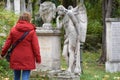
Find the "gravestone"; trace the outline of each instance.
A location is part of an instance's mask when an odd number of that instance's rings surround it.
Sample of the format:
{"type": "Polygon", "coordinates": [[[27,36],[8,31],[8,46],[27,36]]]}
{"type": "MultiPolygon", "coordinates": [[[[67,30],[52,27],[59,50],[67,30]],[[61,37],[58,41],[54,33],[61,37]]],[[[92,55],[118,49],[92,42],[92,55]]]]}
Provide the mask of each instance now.
{"type": "Polygon", "coordinates": [[[106,71],[107,72],[116,72],[120,71],[120,18],[107,18],[106,21],[106,45],[107,49],[106,47],[107,53],[107,60],[105,65],[106,71]]]}
{"type": "Polygon", "coordinates": [[[14,10],[15,14],[20,14],[20,0],[14,0],[14,10]]]}

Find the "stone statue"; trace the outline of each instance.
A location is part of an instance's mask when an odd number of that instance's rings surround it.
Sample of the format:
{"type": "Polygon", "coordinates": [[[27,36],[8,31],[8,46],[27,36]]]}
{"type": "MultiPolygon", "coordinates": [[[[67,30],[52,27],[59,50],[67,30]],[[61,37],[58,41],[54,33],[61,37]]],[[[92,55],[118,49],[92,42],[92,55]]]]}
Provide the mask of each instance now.
{"type": "Polygon", "coordinates": [[[84,42],[86,40],[84,39],[81,40],[81,35],[83,36],[80,31],[82,31],[79,29],[83,29],[80,27],[84,27],[87,28],[87,26],[85,26],[87,22],[87,18],[86,15],[84,19],[86,20],[81,20],[82,18],[81,19],[81,14],[83,14],[81,10],[81,9],[84,9],[80,7],[84,7],[82,5],[78,5],[78,6],[74,8],[71,6],[69,6],[67,10],[64,6],[61,5],[57,7],[58,16],[57,19],[57,28],[59,28],[63,27],[65,30],[64,43],[62,55],[64,56],[66,61],[68,65],[68,67],[67,71],[71,73],[75,73],[79,74],[81,73],[80,58],[80,42],[84,42]]]}
{"type": "Polygon", "coordinates": [[[79,21],[80,29],[79,28],[80,35],[80,42],[83,43],[85,42],[87,29],[87,14],[86,9],[84,5],[85,4],[79,4],[78,6],[73,9],[72,8],[72,12],[74,12],[75,18],[76,16],[78,23],[79,21]]]}
{"type": "Polygon", "coordinates": [[[47,2],[42,2],[44,3],[40,4],[40,11],[39,9],[40,13],[40,17],[42,18],[43,22],[44,22],[43,27],[51,27],[51,22],[54,17],[55,19],[56,12],[56,8],[55,4],[51,3],[53,2],[45,1],[47,2]]]}

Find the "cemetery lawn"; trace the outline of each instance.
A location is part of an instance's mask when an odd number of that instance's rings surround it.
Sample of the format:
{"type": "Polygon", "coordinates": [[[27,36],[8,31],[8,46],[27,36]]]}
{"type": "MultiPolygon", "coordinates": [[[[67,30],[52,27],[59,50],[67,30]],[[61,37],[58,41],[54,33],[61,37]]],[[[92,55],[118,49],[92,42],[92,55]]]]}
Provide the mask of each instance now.
{"type": "MultiPolygon", "coordinates": [[[[99,59],[100,55],[100,53],[84,52],[82,55],[83,65],[83,69],[82,67],[83,72],[80,76],[80,80],[120,80],[120,72],[115,73],[111,73],[105,72],[105,65],[103,64],[98,64],[97,61],[99,59]]],[[[0,68],[2,68],[0,72],[0,80],[13,80],[13,74],[12,70],[11,70],[7,68],[3,68],[1,65],[0,68]]],[[[61,59],[61,65],[62,65],[61,69],[65,69],[67,68],[66,65],[66,61],[65,63],[63,56],[61,59]]],[[[48,80],[47,76],[45,77],[40,77],[33,80],[47,80],[48,80]]],[[[6,61],[4,60],[2,61],[6,64],[3,64],[7,66],[9,64],[4,62],[6,61]]],[[[30,79],[32,80],[34,79],[30,79]]]]}
{"type": "Polygon", "coordinates": [[[81,80],[120,80],[120,72],[115,73],[111,73],[105,72],[105,65],[103,64],[98,64],[97,60],[99,59],[100,55],[100,53],[93,53],[87,52],[82,54],[83,56],[83,74],[81,74],[80,79],[81,80]]]}

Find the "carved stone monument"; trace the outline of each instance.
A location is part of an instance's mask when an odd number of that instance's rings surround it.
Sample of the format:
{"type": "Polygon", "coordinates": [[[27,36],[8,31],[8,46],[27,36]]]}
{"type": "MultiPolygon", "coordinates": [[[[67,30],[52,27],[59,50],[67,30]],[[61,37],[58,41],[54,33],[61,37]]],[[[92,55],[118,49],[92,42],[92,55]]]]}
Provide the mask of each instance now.
{"type": "Polygon", "coordinates": [[[61,48],[60,37],[60,31],[58,30],[51,30],[53,29],[49,30],[46,30],[39,28],[38,27],[37,32],[38,38],[40,46],[41,57],[42,63],[39,65],[37,65],[37,69],[40,70],[44,71],[49,70],[59,70],[60,68],[60,52],[61,48]]]}
{"type": "Polygon", "coordinates": [[[66,61],[68,65],[68,67],[67,71],[71,73],[80,74],[81,72],[80,57],[80,44],[81,42],[85,42],[86,33],[87,27],[87,18],[85,6],[82,4],[78,5],[78,6],[74,8],[71,6],[69,6],[69,9],[67,9],[63,6],[61,5],[57,7],[58,16],[57,19],[57,28],[61,28],[63,27],[65,31],[64,42],[63,50],[62,54],[65,58],[66,61]]]}
{"type": "Polygon", "coordinates": [[[41,27],[38,27],[36,31],[37,34],[40,47],[41,60],[41,64],[36,64],[36,69],[31,72],[31,77],[36,78],[37,74],[38,76],[42,76],[45,74],[39,75],[43,72],[48,72],[54,70],[60,70],[60,64],[61,66],[60,61],[61,43],[60,38],[61,40],[60,36],[61,32],[59,30],[49,29],[51,30],[46,30],[41,27]]]}
{"type": "Polygon", "coordinates": [[[61,47],[60,34],[61,34],[60,30],[54,29],[52,26],[51,22],[53,18],[53,16],[56,16],[52,14],[54,13],[55,15],[53,8],[54,10],[55,6],[53,3],[49,2],[43,2],[45,3],[41,4],[40,11],[43,11],[41,12],[40,12],[42,19],[44,22],[43,26],[42,27],[38,27],[36,31],[37,33],[40,46],[41,58],[42,62],[41,60],[42,63],[41,64],[37,64],[37,69],[32,72],[36,71],[38,72],[41,71],[45,71],[56,70],[60,70],[60,57],[61,47]]]}
{"type": "Polygon", "coordinates": [[[54,17],[55,19],[56,11],[56,7],[54,3],[47,1],[45,2],[43,2],[40,6],[40,11],[39,9],[40,15],[40,16],[42,19],[44,23],[42,26],[43,28],[47,29],[51,29],[52,27],[51,21],[52,21],[54,17]]]}
{"type": "Polygon", "coordinates": [[[37,32],[38,37],[40,45],[41,48],[40,48],[42,60],[42,63],[39,65],[37,65],[37,69],[34,71],[44,71],[48,70],[48,75],[50,79],[51,80],[78,80],[80,79],[79,76],[81,72],[80,59],[80,45],[81,41],[83,43],[85,42],[87,27],[87,17],[86,10],[84,5],[78,5],[78,6],[74,8],[70,7],[69,9],[64,8],[62,5],[58,6],[56,10],[55,4],[54,4],[51,2],[43,2],[40,6],[40,16],[42,19],[44,23],[41,27],[36,30],[37,32]],[[64,27],[66,33],[64,37],[65,37],[64,43],[63,54],[65,58],[68,65],[68,69],[64,71],[63,72],[60,68],[61,65],[60,64],[61,45],[60,40],[60,28],[63,27],[64,27]],[[57,10],[58,15],[56,19],[57,21],[57,28],[53,29],[51,22],[52,22],[53,18],[55,18],[56,12],[57,10]]]}
{"type": "Polygon", "coordinates": [[[106,21],[106,40],[107,54],[107,60],[105,65],[106,71],[107,72],[116,72],[120,71],[120,18],[107,18],[106,21]]]}

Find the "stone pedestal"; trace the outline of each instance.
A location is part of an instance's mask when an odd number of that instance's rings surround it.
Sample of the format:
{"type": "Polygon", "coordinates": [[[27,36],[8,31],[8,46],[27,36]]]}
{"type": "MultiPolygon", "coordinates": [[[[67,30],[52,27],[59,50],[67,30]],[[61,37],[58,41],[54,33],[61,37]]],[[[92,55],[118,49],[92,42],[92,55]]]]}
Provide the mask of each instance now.
{"type": "Polygon", "coordinates": [[[120,19],[116,18],[107,18],[106,21],[106,44],[107,56],[107,60],[105,65],[106,71],[107,72],[116,72],[120,71],[120,19]]]}
{"type": "Polygon", "coordinates": [[[69,73],[65,71],[60,70],[58,71],[53,70],[55,71],[50,71],[48,75],[49,79],[50,80],[80,80],[80,76],[78,75],[73,74],[75,73],[69,73]]]}
{"type": "Polygon", "coordinates": [[[113,62],[107,61],[106,64],[106,71],[109,72],[116,72],[120,71],[120,62],[113,62]]]}
{"type": "Polygon", "coordinates": [[[39,71],[37,72],[42,71],[55,70],[59,70],[60,68],[60,60],[61,46],[60,32],[61,31],[52,29],[48,30],[40,28],[37,28],[36,32],[37,32],[39,42],[40,48],[41,60],[42,60],[41,64],[37,64],[37,69],[33,71],[39,71]]]}

